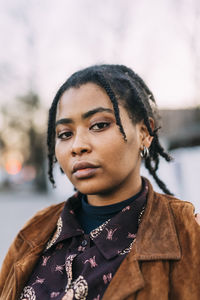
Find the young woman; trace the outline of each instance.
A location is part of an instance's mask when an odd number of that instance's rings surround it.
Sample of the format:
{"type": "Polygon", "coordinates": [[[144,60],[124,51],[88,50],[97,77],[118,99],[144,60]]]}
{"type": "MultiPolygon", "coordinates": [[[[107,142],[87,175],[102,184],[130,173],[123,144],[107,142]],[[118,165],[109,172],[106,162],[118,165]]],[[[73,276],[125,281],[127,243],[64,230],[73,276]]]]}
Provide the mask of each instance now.
{"type": "Polygon", "coordinates": [[[58,90],[49,112],[48,139],[49,179],[54,185],[53,166],[58,163],[78,192],[67,201],[48,208],[36,214],[19,233],[9,251],[2,266],[0,291],[2,300],[21,299],[54,299],[58,300],[79,299],[105,300],[116,299],[136,299],[140,300],[171,299],[200,299],[200,228],[194,217],[192,204],[175,199],[157,174],[160,156],[170,162],[170,157],[160,145],[158,134],[158,126],[156,118],[156,105],[153,95],[141,78],[130,69],[121,65],[99,65],[82,70],[72,75],[58,90]],[[140,175],[141,160],[165,194],[154,193],[151,183],[140,175]]]}

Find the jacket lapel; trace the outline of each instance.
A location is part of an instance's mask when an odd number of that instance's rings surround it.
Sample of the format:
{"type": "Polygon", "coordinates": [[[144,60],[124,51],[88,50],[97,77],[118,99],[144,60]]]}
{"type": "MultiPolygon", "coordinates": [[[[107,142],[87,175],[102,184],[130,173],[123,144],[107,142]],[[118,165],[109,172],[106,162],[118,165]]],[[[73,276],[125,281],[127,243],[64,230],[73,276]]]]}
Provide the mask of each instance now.
{"type": "Polygon", "coordinates": [[[133,294],[140,289],[144,287],[145,283],[144,284],[144,279],[140,269],[139,264],[137,260],[135,260],[133,256],[128,255],[124,260],[120,266],[114,277],[108,287],[103,297],[103,300],[117,300],[126,299],[129,295],[133,294]]]}
{"type": "MultiPolygon", "coordinates": [[[[139,265],[139,261],[162,260],[176,260],[181,258],[181,254],[173,218],[168,199],[164,196],[154,193],[149,182],[149,190],[146,209],[141,223],[138,230],[137,236],[131,251],[126,257],[120,266],[104,295],[103,300],[117,300],[124,299],[145,287],[145,281],[139,265]]],[[[22,230],[21,237],[30,248],[30,252],[24,257],[15,264],[14,271],[15,290],[13,300],[20,295],[15,294],[16,291],[21,291],[21,290],[28,278],[46,244],[51,234],[55,230],[57,218],[60,214],[64,204],[55,206],[55,210],[51,209],[48,213],[44,214],[42,218],[42,224],[36,220],[22,230]],[[32,236],[30,230],[32,230],[33,234],[32,236]]]]}
{"type": "Polygon", "coordinates": [[[26,256],[25,256],[16,263],[15,262],[14,269],[14,279],[15,285],[14,285],[16,289],[13,294],[16,296],[13,299],[13,300],[20,296],[21,291],[23,288],[36,264],[39,257],[44,248],[43,244],[42,246],[31,249],[30,250],[27,254],[26,256]]]}
{"type": "Polygon", "coordinates": [[[167,197],[163,195],[154,192],[150,186],[146,210],[144,214],[143,219],[139,227],[136,239],[136,241],[132,250],[134,255],[138,260],[143,260],[168,259],[176,260],[181,258],[181,252],[179,243],[174,222],[174,218],[171,210],[169,201],[167,197]]]}
{"type": "Polygon", "coordinates": [[[23,240],[22,248],[20,249],[21,255],[19,255],[19,258],[14,265],[14,269],[13,280],[14,280],[12,298],[8,298],[13,300],[17,299],[20,295],[21,291],[23,288],[40,256],[45,247],[46,244],[53,232],[55,231],[58,218],[63,208],[64,202],[45,209],[41,214],[41,212],[31,219],[24,228],[20,231],[19,236],[21,240],[23,240]]]}
{"type": "Polygon", "coordinates": [[[145,283],[143,275],[141,271],[139,263],[140,261],[173,260],[177,260],[181,258],[181,253],[172,213],[170,207],[169,201],[166,196],[161,195],[154,192],[149,182],[149,190],[146,209],[141,223],[139,227],[135,242],[134,241],[133,247],[120,266],[104,295],[103,300],[117,300],[126,299],[129,295],[133,295],[140,289],[145,287],[145,283]],[[120,290],[119,287],[123,287],[120,290]]]}

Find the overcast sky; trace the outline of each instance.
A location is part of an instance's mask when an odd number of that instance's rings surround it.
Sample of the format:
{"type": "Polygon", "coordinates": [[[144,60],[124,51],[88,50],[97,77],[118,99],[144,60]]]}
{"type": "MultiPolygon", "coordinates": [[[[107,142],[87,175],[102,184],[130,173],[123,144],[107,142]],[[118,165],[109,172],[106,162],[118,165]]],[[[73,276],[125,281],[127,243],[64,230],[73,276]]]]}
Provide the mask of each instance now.
{"type": "Polygon", "coordinates": [[[72,72],[92,64],[101,63],[114,63],[125,64],[133,69],[143,77],[156,97],[159,107],[171,108],[188,107],[200,104],[198,87],[200,58],[200,27],[197,7],[199,0],[64,0],[0,0],[0,103],[13,100],[16,95],[23,95],[31,88],[38,92],[45,105],[49,106],[58,88],[72,72]]]}

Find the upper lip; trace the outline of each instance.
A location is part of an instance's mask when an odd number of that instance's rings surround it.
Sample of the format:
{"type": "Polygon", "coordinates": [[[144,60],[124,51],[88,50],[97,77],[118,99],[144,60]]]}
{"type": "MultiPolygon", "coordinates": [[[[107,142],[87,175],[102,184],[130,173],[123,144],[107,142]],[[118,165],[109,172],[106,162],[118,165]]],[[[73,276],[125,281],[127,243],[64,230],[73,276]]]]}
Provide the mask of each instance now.
{"type": "Polygon", "coordinates": [[[95,168],[99,167],[97,166],[96,165],[89,162],[83,161],[78,161],[80,162],[75,162],[72,169],[73,173],[74,173],[79,170],[82,169],[91,168],[95,168]]]}

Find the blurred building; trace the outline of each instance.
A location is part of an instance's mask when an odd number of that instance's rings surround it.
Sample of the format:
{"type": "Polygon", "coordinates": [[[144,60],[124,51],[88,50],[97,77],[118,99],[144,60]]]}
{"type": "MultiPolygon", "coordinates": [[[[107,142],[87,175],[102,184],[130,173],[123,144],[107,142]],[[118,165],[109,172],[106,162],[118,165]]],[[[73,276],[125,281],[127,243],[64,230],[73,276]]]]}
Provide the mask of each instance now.
{"type": "MultiPolygon", "coordinates": [[[[160,177],[167,185],[170,191],[177,197],[184,200],[192,202],[197,212],[200,212],[200,199],[199,192],[197,188],[199,185],[200,163],[200,111],[197,107],[197,109],[166,110],[160,110],[162,128],[160,132],[161,141],[164,147],[170,151],[170,154],[174,160],[168,164],[164,159],[161,158],[158,173],[160,177]]],[[[155,190],[160,191],[156,184],[146,169],[142,166],[142,174],[150,179],[154,186],[155,190]]]]}
{"type": "Polygon", "coordinates": [[[161,120],[161,129],[160,134],[162,138],[167,145],[167,149],[175,149],[183,147],[191,147],[200,145],[200,108],[195,108],[191,109],[169,110],[160,110],[161,120]]]}

